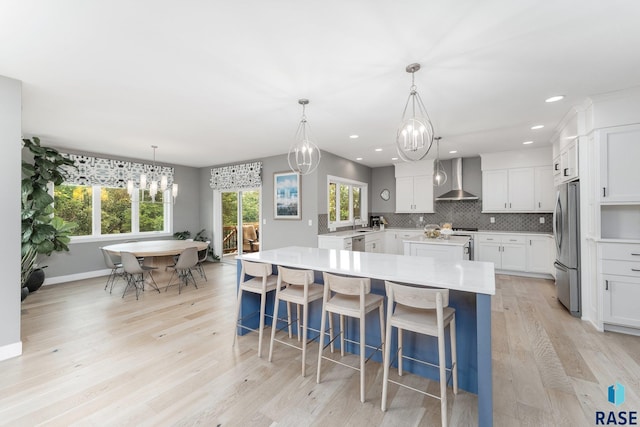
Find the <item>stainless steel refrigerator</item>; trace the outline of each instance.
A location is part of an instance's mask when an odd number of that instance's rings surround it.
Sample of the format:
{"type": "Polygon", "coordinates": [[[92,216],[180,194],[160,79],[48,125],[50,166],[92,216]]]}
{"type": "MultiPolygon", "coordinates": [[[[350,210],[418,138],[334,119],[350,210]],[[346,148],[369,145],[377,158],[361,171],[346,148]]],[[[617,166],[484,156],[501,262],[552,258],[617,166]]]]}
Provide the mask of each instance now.
{"type": "Polygon", "coordinates": [[[558,299],[570,312],[574,317],[581,317],[580,254],[579,193],[579,182],[576,181],[561,185],[558,189],[553,221],[553,227],[556,249],[556,259],[554,265],[556,272],[556,286],[558,299]]]}

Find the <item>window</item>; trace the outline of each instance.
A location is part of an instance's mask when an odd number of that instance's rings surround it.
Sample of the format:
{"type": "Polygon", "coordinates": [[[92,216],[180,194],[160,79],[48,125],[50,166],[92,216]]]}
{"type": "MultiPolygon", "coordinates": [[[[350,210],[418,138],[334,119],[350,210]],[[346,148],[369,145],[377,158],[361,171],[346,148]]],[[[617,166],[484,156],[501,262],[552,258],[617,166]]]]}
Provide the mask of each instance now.
{"type": "Polygon", "coordinates": [[[340,177],[328,176],[328,207],[329,227],[332,228],[351,225],[355,224],[360,225],[367,223],[368,210],[367,205],[368,184],[340,177]]]}
{"type": "Polygon", "coordinates": [[[126,189],[96,186],[64,185],[55,186],[54,193],[54,215],[78,224],[75,234],[76,237],[93,237],[161,232],[171,233],[170,221],[171,205],[168,201],[171,199],[168,189],[164,194],[159,191],[153,203],[147,191],[141,195],[137,191],[130,197],[126,189]]]}

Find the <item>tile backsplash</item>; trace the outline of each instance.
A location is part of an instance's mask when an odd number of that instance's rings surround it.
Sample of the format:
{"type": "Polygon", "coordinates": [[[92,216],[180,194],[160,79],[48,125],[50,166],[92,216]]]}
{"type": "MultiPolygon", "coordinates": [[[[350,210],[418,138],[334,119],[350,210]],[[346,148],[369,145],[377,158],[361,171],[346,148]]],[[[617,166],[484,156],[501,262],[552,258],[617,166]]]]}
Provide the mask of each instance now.
{"type": "MultiPolygon", "coordinates": [[[[387,221],[389,227],[404,228],[421,228],[427,224],[441,224],[449,221],[455,227],[475,227],[480,230],[530,232],[552,232],[552,213],[482,213],[482,200],[467,200],[465,201],[434,201],[434,213],[399,214],[387,212],[372,212],[371,215],[383,215],[387,221]],[[490,222],[491,217],[495,218],[495,223],[490,222]],[[540,223],[540,218],[544,218],[544,223],[540,223]],[[419,218],[423,217],[422,223],[419,218]]],[[[318,219],[318,234],[328,233],[328,214],[319,214],[318,219]]]]}

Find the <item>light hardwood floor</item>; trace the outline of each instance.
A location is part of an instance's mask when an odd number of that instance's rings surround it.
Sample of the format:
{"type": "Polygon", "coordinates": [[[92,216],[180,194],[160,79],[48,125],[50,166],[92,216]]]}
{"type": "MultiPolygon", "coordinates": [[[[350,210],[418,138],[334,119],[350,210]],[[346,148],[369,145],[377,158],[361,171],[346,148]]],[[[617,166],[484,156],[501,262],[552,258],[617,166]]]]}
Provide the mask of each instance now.
{"type": "MultiPolygon", "coordinates": [[[[334,364],[323,364],[322,384],[315,384],[316,343],[310,345],[306,379],[300,376],[300,351],[278,344],[274,351],[274,363],[257,357],[257,335],[249,334],[239,338],[239,345],[232,347],[236,267],[218,263],[207,265],[208,282],[198,281],[199,290],[189,285],[179,296],[175,287],[161,293],[146,290],[137,302],[132,291],[122,300],[122,281],[111,296],[104,288],[104,277],[45,287],[31,296],[22,305],[23,356],[0,362],[0,424],[15,426],[50,425],[189,425],[324,426],[329,425],[370,426],[440,425],[439,402],[390,384],[389,411],[380,412],[382,366],[370,361],[367,368],[367,403],[360,404],[358,373],[334,364]]],[[[626,402],[618,410],[640,410],[640,338],[612,333],[597,333],[589,324],[573,318],[557,303],[552,281],[497,275],[497,291],[493,301],[494,422],[496,426],[578,426],[595,424],[595,411],[615,409],[606,399],[607,387],[617,380],[626,386],[626,402]]],[[[462,391],[455,397],[449,391],[449,417],[452,426],[475,426],[477,398],[462,391]]],[[[402,380],[437,393],[438,384],[409,374],[402,380]]]]}

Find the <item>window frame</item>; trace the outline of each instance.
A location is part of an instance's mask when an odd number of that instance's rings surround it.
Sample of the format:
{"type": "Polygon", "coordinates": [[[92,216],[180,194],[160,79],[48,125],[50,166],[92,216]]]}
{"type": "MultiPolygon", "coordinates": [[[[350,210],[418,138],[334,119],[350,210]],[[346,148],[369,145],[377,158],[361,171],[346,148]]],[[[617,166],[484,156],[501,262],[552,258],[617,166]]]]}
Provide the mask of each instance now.
{"type": "Polygon", "coordinates": [[[368,199],[368,183],[342,177],[327,175],[327,214],[328,226],[330,230],[334,230],[339,227],[353,226],[354,224],[357,226],[367,225],[369,212],[368,199]],[[349,216],[348,220],[340,220],[340,185],[345,185],[349,187],[349,216]],[[353,218],[353,210],[354,206],[353,199],[353,187],[359,187],[361,196],[360,201],[360,218],[353,218]],[[336,184],[336,198],[335,202],[336,210],[336,221],[330,221],[331,215],[330,209],[331,201],[330,190],[331,184],[336,184]]]}
{"type": "MultiPolygon", "coordinates": [[[[92,234],[83,236],[70,236],[70,244],[106,241],[127,240],[134,238],[165,237],[173,236],[173,207],[171,191],[169,188],[163,192],[163,200],[164,210],[162,231],[154,231],[140,232],[139,227],[140,201],[140,191],[138,190],[131,195],[131,226],[132,232],[128,233],[106,234],[102,234],[102,229],[101,218],[102,214],[101,205],[101,190],[103,187],[108,188],[118,188],[98,185],[86,186],[92,188],[92,234]]],[[[50,191],[53,197],[53,186],[51,186],[50,191]]],[[[76,184],[64,183],[63,185],[78,185],[76,184]]],[[[54,207],[54,216],[55,214],[55,205],[54,207]]]]}

